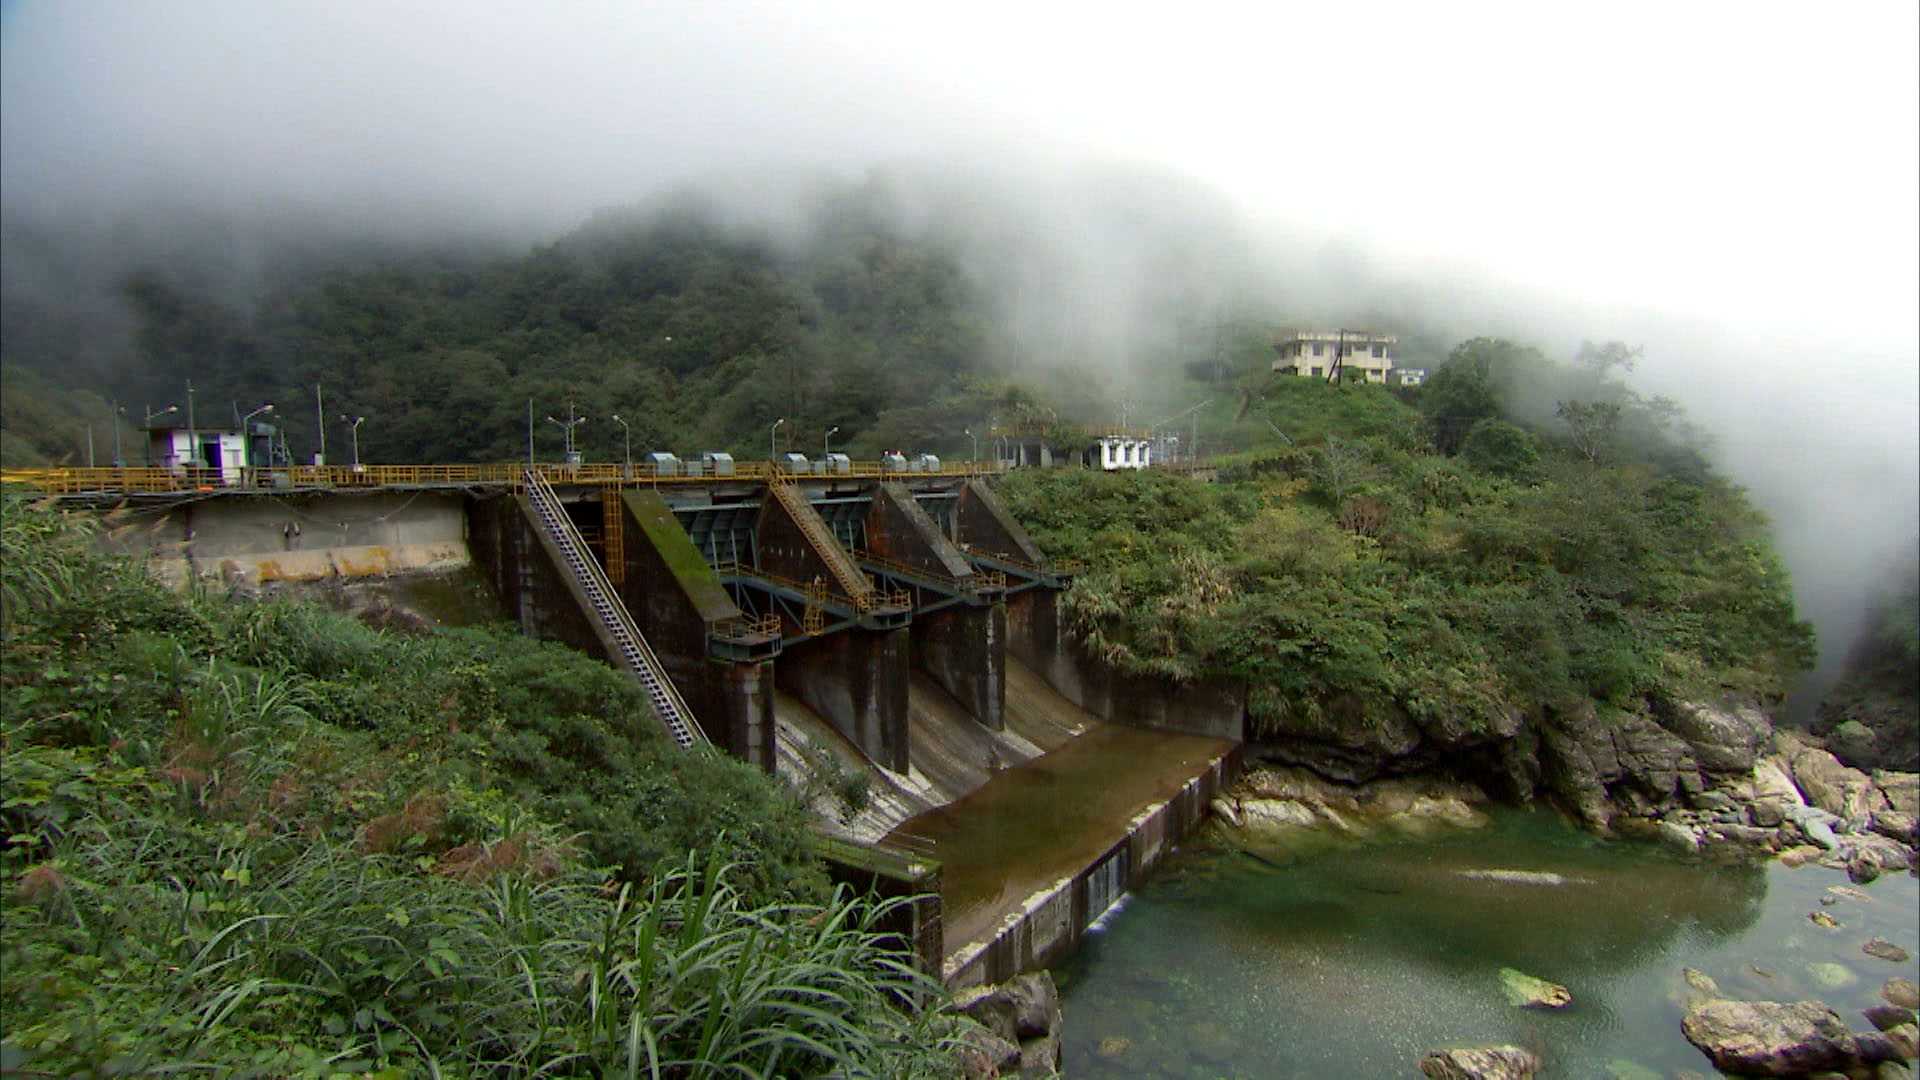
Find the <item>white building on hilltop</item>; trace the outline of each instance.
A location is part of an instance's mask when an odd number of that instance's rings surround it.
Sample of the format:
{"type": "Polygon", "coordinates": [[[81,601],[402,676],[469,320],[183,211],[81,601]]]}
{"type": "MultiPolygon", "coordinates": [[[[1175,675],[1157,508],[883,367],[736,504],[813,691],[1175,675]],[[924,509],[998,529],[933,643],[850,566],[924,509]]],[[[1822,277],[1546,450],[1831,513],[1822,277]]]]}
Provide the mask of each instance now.
{"type": "Polygon", "coordinates": [[[1337,366],[1343,378],[1363,378],[1369,382],[1385,384],[1394,368],[1393,353],[1397,336],[1363,331],[1298,331],[1277,336],[1273,343],[1277,356],[1271,367],[1275,373],[1327,379],[1331,379],[1337,366]]]}
{"type": "Polygon", "coordinates": [[[1131,470],[1144,469],[1152,465],[1152,443],[1148,439],[1128,434],[1107,434],[1097,437],[1093,444],[1085,451],[1084,462],[1087,467],[1108,470],[1131,470]]]}

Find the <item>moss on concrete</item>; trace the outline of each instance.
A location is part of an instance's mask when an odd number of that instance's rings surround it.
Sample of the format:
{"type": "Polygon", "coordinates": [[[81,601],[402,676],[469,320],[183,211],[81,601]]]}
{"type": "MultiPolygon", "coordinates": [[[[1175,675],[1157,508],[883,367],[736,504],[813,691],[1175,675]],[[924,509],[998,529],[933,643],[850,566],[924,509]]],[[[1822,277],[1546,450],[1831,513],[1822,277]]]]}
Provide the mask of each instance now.
{"type": "Polygon", "coordinates": [[[661,564],[679,585],[689,601],[704,620],[713,621],[737,616],[739,611],[714,572],[660,495],[652,490],[624,492],[622,499],[628,513],[659,558],[661,564]]]}

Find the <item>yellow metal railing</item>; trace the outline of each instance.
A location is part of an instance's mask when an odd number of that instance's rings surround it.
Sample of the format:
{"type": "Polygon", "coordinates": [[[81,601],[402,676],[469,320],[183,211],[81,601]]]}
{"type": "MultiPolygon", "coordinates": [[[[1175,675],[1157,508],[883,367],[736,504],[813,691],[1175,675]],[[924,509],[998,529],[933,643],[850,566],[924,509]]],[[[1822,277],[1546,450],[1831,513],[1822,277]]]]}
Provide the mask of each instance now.
{"type": "MultiPolygon", "coordinates": [[[[441,486],[494,486],[519,490],[527,466],[520,463],[501,464],[316,466],[300,465],[223,470],[128,467],[31,467],[0,470],[0,482],[24,484],[54,495],[106,493],[163,494],[219,491],[441,486]]],[[[999,468],[987,465],[943,465],[939,470],[924,472],[877,463],[852,463],[848,472],[829,474],[790,474],[769,463],[737,462],[729,474],[718,476],[701,472],[696,461],[674,467],[674,475],[662,475],[652,464],[636,464],[629,475],[621,464],[539,465],[534,468],[551,485],[701,484],[714,482],[862,478],[966,478],[996,474],[999,468]]]]}
{"type": "Polygon", "coordinates": [[[776,613],[758,616],[745,616],[720,620],[712,624],[712,633],[718,637],[734,640],[741,640],[758,636],[780,637],[782,633],[781,619],[776,613]]]}
{"type": "MultiPolygon", "coordinates": [[[[933,582],[952,592],[967,593],[979,590],[1005,589],[1005,575],[1002,571],[978,569],[968,577],[958,577],[880,556],[868,550],[858,550],[853,553],[858,561],[876,566],[903,578],[917,578],[933,582]]],[[[888,595],[885,601],[904,606],[907,602],[900,598],[910,598],[909,590],[900,590],[888,595]]]]}

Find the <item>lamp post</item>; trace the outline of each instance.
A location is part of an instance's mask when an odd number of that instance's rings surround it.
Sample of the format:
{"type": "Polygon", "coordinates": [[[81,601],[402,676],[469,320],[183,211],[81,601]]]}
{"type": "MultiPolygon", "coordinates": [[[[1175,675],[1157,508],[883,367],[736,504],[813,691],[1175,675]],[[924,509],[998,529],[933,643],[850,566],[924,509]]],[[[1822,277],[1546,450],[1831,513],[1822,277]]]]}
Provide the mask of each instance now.
{"type": "Polygon", "coordinates": [[[785,418],[783,417],[776,420],[770,427],[770,449],[769,458],[770,462],[776,460],[777,454],[776,434],[778,427],[785,423],[785,418]]]}
{"type": "Polygon", "coordinates": [[[148,468],[153,466],[151,430],[153,420],[157,417],[178,411],[178,406],[171,404],[161,410],[155,411],[143,404],[145,416],[143,428],[148,430],[148,436],[146,458],[148,468]]]}
{"type": "Polygon", "coordinates": [[[253,416],[274,411],[274,404],[269,402],[245,414],[240,424],[243,454],[243,466],[252,467],[251,454],[251,441],[249,437],[249,422],[253,416]]]}
{"type": "Polygon", "coordinates": [[[837,425],[827,430],[823,438],[823,460],[829,456],[830,452],[830,442],[831,436],[841,430],[837,425]]]}
{"type": "Polygon", "coordinates": [[[575,450],[574,428],[590,419],[585,416],[575,417],[574,403],[569,401],[568,419],[563,421],[551,416],[547,417],[548,421],[561,427],[565,434],[565,444],[566,464],[578,464],[575,450]]]}
{"type": "Polygon", "coordinates": [[[609,418],[623,427],[623,451],[624,467],[623,478],[630,480],[632,476],[630,434],[630,428],[627,421],[617,414],[612,414],[609,418]]]}
{"type": "Polygon", "coordinates": [[[110,422],[113,426],[114,448],[113,467],[118,468],[125,468],[125,463],[122,453],[122,448],[118,418],[123,412],[122,408],[117,404],[117,399],[110,399],[110,422]]]}
{"type": "Polygon", "coordinates": [[[339,421],[349,426],[352,442],[352,467],[357,471],[361,465],[359,460],[357,434],[358,428],[364,421],[364,416],[349,417],[343,414],[338,417],[339,421]]]}
{"type": "Polygon", "coordinates": [[[190,378],[186,382],[187,414],[189,438],[188,457],[187,465],[192,468],[197,464],[202,468],[206,464],[198,459],[199,449],[194,414],[193,390],[190,378]]]}
{"type": "Polygon", "coordinates": [[[963,433],[969,437],[972,443],[972,463],[977,466],[977,437],[968,429],[963,429],[963,433]]]}

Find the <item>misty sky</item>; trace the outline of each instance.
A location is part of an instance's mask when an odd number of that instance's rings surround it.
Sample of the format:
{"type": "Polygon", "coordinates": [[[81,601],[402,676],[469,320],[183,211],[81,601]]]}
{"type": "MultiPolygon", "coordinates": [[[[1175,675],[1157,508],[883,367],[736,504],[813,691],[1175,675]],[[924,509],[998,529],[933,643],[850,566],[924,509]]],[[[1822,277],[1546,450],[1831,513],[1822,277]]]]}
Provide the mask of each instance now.
{"type": "MultiPolygon", "coordinates": [[[[1915,532],[1920,373],[1920,7],[1913,0],[1506,2],[1125,3],[671,2],[18,2],[0,2],[0,208],[8,217],[108,229],[122,216],[187,209],[353,221],[399,231],[431,224],[551,241],[600,207],[633,203],[674,185],[711,185],[774,205],[799,175],[858,178],[877,167],[994,174],[1007,190],[1053,191],[1007,229],[1032,230],[1075,209],[1054,179],[1092,161],[1177,177],[1219,197],[1249,236],[1287,236],[1347,253],[1334,291],[1373,287],[1447,331],[1512,334],[1567,356],[1584,336],[1646,345],[1638,383],[1680,397],[1719,434],[1723,462],[1775,516],[1806,608],[1858,609],[1865,567],[1915,532]]],[[[1094,270],[1075,301],[1014,287],[1127,344],[1113,268],[1160,273],[1119,221],[1096,220],[1061,240],[1078,255],[1036,264],[1046,274],[1094,270]]]]}
{"type": "Polygon", "coordinates": [[[2,193],[8,207],[84,211],[140,196],[484,215],[560,230],[597,206],[631,201],[667,183],[803,165],[850,173],[896,160],[991,159],[1039,168],[1095,156],[1154,163],[1214,185],[1259,212],[1404,257],[1463,258],[1511,279],[1561,288],[1590,300],[1638,302],[1750,324],[1839,325],[1863,343],[1911,345],[1920,319],[1919,23],[1911,0],[1784,3],[917,4],[177,2],[5,4],[2,193]]]}

